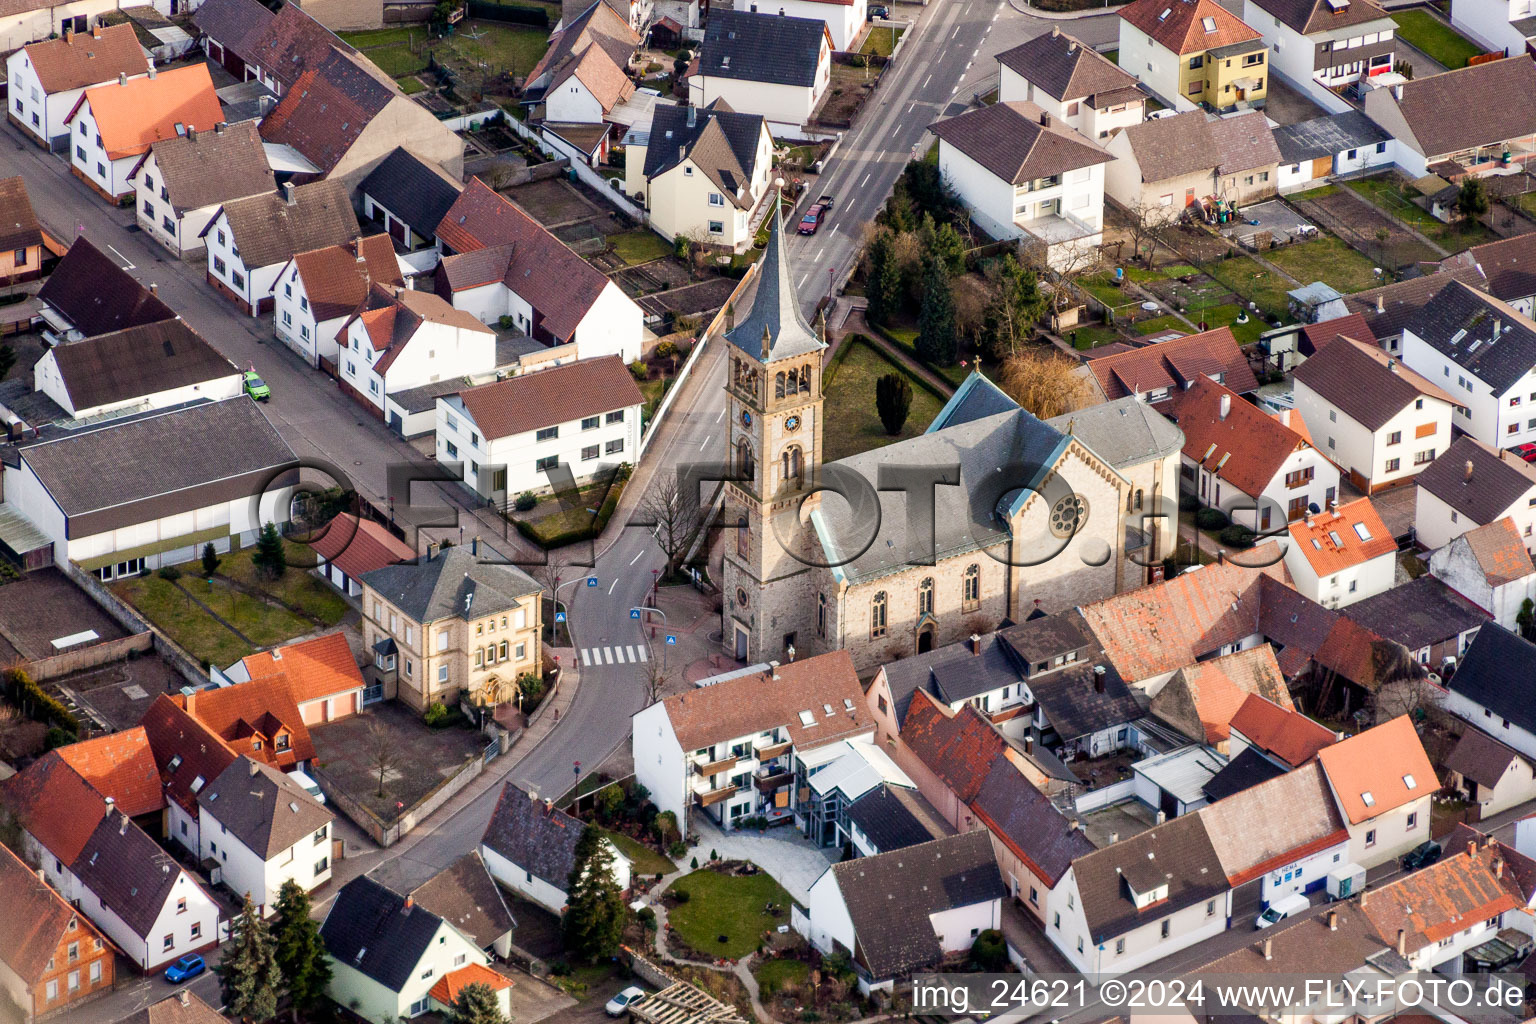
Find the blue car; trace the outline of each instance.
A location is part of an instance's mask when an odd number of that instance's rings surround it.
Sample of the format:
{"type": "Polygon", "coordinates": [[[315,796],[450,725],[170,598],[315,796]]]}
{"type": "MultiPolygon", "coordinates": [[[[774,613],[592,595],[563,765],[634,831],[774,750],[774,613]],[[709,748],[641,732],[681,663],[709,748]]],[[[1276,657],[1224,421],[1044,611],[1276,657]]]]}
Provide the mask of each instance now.
{"type": "Polygon", "coordinates": [[[189,954],[182,957],[169,966],[164,973],[165,979],[175,985],[189,980],[203,973],[207,968],[204,958],[197,954],[189,954]]]}

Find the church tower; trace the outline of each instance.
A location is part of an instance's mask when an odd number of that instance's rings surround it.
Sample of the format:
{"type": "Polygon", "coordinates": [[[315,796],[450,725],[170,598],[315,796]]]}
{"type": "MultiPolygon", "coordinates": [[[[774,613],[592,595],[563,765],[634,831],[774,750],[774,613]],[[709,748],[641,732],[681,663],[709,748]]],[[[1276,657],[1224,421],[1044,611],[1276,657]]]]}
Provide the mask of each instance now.
{"type": "Polygon", "coordinates": [[[804,520],[817,498],[803,499],[821,464],[823,444],[822,389],[825,319],[813,330],[800,311],[784,241],[781,208],[775,199],[767,245],[758,268],[756,292],[749,315],[727,328],[727,453],[735,470],[747,479],[727,484],[725,509],[727,529],[723,573],[722,642],[732,656],[752,663],[798,657],[815,653],[816,606],[823,571],[814,564],[821,551],[804,520]]]}

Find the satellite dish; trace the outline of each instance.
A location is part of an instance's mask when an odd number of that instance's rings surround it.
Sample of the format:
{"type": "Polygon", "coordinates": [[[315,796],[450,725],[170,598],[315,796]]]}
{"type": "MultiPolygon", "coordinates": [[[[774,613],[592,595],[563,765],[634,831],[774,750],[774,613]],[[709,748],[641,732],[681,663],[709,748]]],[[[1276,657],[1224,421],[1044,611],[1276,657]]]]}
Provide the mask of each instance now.
{"type": "Polygon", "coordinates": [[[1310,514],[1315,515],[1320,513],[1321,509],[1316,502],[1309,503],[1308,509],[1310,514]]]}

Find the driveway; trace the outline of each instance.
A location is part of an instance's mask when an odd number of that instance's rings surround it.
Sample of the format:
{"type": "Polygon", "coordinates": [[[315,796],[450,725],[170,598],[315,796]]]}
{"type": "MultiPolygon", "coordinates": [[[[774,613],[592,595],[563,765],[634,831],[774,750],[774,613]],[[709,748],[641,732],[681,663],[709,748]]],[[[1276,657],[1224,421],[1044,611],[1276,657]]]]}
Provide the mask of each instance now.
{"type": "Polygon", "coordinates": [[[686,863],[696,852],[702,859],[711,850],[718,852],[723,859],[751,861],[761,867],[787,891],[791,897],[803,905],[809,904],[809,888],[832,863],[830,857],[837,852],[835,848],[819,849],[789,826],[780,826],[767,832],[747,831],[723,832],[703,814],[696,816],[694,827],[701,839],[697,849],[681,860],[686,863]]]}

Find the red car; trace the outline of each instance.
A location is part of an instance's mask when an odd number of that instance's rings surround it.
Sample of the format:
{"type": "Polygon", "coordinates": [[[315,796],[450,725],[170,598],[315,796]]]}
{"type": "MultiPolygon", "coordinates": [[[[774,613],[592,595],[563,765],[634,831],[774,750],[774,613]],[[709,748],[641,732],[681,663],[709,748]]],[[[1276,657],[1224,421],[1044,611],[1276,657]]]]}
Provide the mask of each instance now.
{"type": "Polygon", "coordinates": [[[833,195],[822,195],[808,210],[800,222],[798,228],[798,233],[802,235],[814,235],[824,221],[833,209],[834,199],[833,195]]]}
{"type": "Polygon", "coordinates": [[[1514,447],[1509,450],[1523,460],[1529,463],[1536,463],[1536,442],[1526,443],[1514,447]]]}

